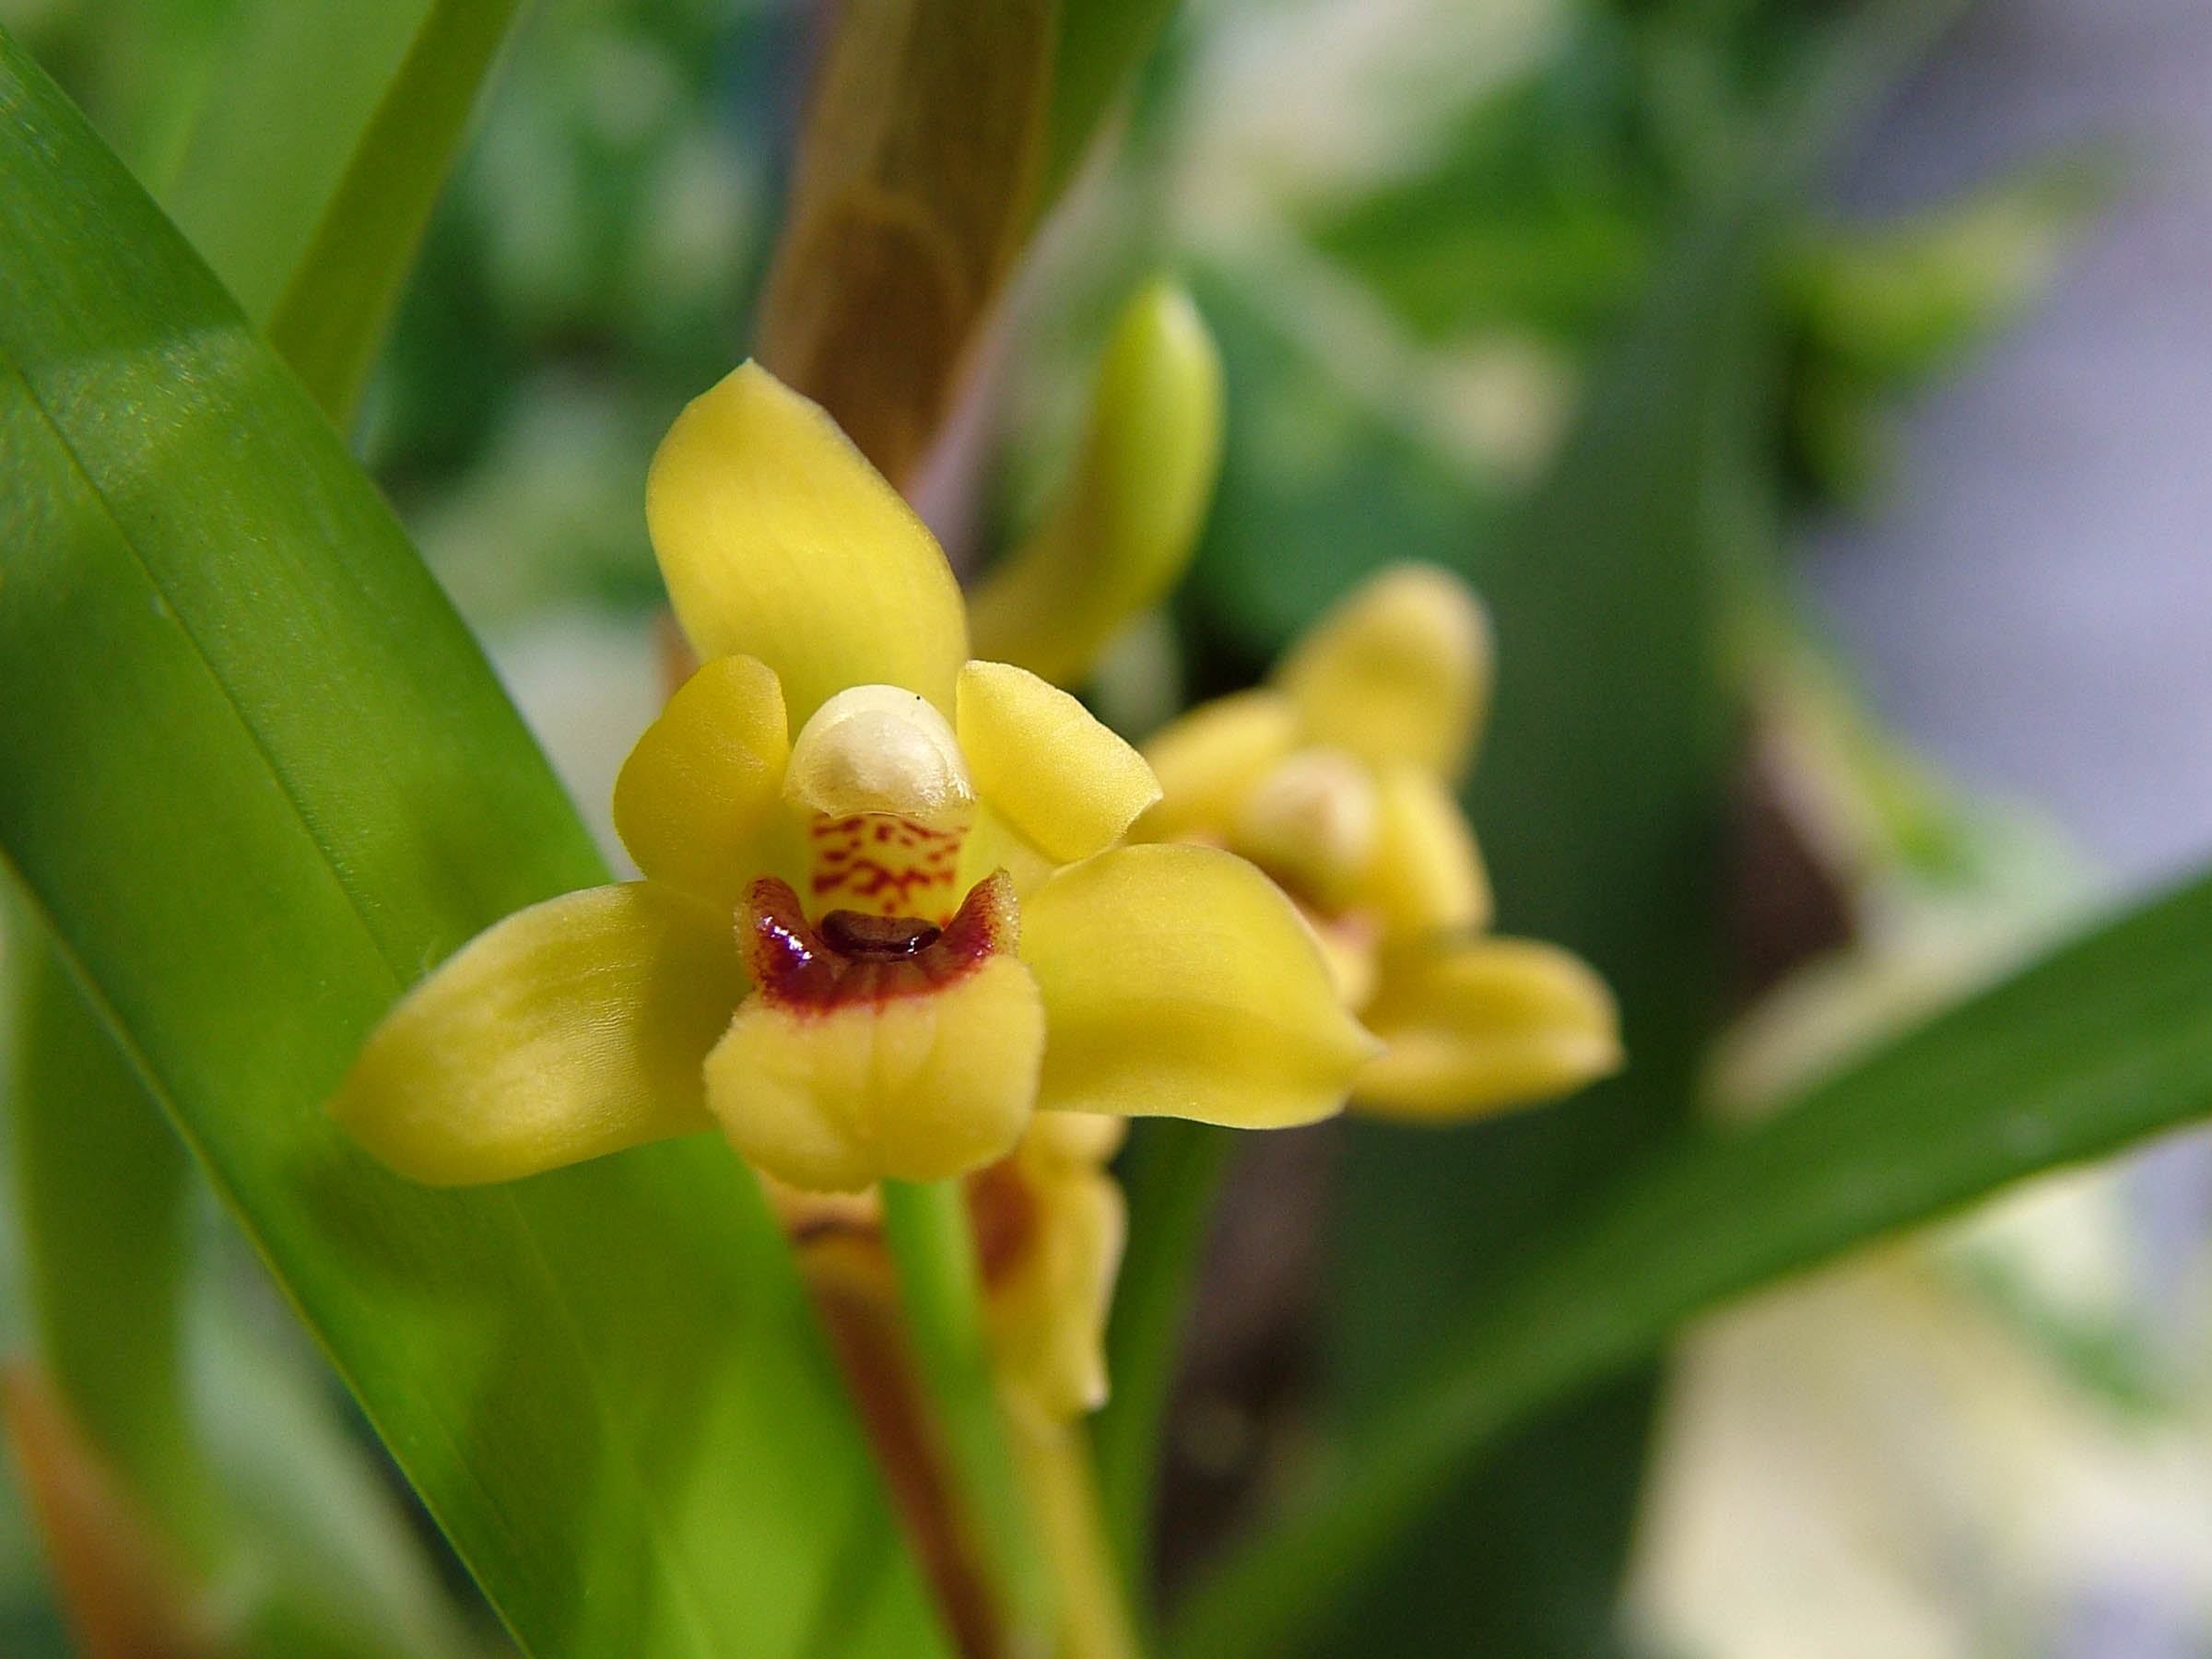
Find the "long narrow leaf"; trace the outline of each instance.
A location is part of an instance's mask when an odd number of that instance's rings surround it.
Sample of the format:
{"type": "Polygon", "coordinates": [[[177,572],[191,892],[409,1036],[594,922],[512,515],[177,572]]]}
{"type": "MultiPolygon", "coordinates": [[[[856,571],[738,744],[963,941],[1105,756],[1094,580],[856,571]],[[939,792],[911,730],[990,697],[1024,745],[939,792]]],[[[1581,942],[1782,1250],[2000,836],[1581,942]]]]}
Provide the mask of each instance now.
{"type": "Polygon", "coordinates": [[[487,922],[524,903],[603,877],[587,839],[469,638],[326,423],[211,276],[40,72],[0,38],[0,844],[132,1062],[177,1122],[500,1612],[533,1654],[723,1655],[937,1652],[938,1637],[777,1233],[735,1157],[710,1141],[655,1147],[504,1189],[431,1193],[393,1178],[339,1135],[318,1107],[397,991],[487,922]]]}
{"type": "Polygon", "coordinates": [[[323,0],[304,6],[288,0],[242,0],[230,18],[171,178],[147,181],[164,207],[253,319],[265,321],[303,262],[323,213],[353,159],[358,145],[438,0],[323,0]]]}
{"type": "Polygon", "coordinates": [[[516,0],[434,0],[314,225],[314,233],[265,322],[269,339],[341,429],[350,426],[380,343],[479,92],[512,18],[516,0]]]}
{"type": "MultiPolygon", "coordinates": [[[[1473,806],[1508,930],[1559,939],[1589,956],[1620,994],[1629,1068],[1573,1103],[1450,1135],[1358,1124],[1347,1153],[1335,1370],[1344,1418],[1363,1422],[1390,1404],[1441,1332],[1488,1299],[1553,1223],[1675,1141],[1688,1122],[1704,1046],[1722,1014],[1723,826],[1732,725],[1727,623],[1744,566],[1773,555],[1778,316],[1769,276],[1779,245],[1821,169],[1959,13],[1957,0],[1874,0],[1825,9],[1776,65],[1772,90],[1740,120],[1737,159],[1678,208],[1681,220],[1623,335],[1594,366],[1579,427],[1542,489],[1474,566],[1500,629],[1500,676],[1494,728],[1475,778],[1473,806]]],[[[1543,1659],[1567,1659],[1605,1646],[1632,1528],[1658,1372],[1649,1366],[1526,1419],[1480,1468],[1470,1466],[1359,1594],[1332,1655],[1374,1641],[1418,1650],[1453,1639],[1543,1659]]]]}
{"type": "Polygon", "coordinates": [[[1175,10],[1175,0],[1060,0],[1038,212],[1047,211],[1079,166],[1101,124],[1152,48],[1175,10]]]}
{"type": "Polygon", "coordinates": [[[1653,1352],[1682,1321],[1722,1300],[1884,1234],[1935,1218],[2017,1178],[2100,1155],[2212,1112],[2212,878],[2206,878],[2110,924],[1831,1081],[1757,1130],[1705,1136],[1591,1204],[1540,1247],[1396,1406],[1348,1447],[1288,1521],[1193,1603],[1171,1653],[1214,1659],[1277,1653],[1458,1476],[1538,1405],[1597,1382],[1653,1352]]]}
{"type": "Polygon", "coordinates": [[[9,1084],[18,1221],[25,1247],[25,1276],[44,1370],[83,1427],[176,1547],[204,1559],[213,1527],[207,1468],[189,1433],[181,1350],[182,1289],[190,1254],[186,1231],[189,1159],[172,1131],[147,1104],[141,1086],[27,914],[11,902],[6,909],[7,983],[16,995],[17,1028],[9,1084]]]}

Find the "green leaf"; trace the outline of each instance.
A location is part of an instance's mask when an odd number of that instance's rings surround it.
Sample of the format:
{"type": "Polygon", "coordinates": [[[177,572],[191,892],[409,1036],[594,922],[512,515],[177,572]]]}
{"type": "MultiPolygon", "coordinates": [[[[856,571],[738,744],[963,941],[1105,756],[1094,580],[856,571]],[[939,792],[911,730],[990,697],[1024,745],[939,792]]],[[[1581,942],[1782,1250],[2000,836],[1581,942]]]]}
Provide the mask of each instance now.
{"type": "Polygon", "coordinates": [[[1117,1169],[1127,1200],[1127,1241],[1110,1314],[1106,1341],[1112,1394],[1092,1425],[1100,1499],[1109,1536],[1139,1618],[1149,1614],[1155,1506],[1161,1459],[1162,1435],[1186,1333],[1190,1301],[1236,1136],[1233,1131],[1184,1120],[1159,1118],[1132,1124],[1130,1143],[1117,1169]]]}
{"type": "Polygon", "coordinates": [[[310,7],[275,0],[245,0],[231,18],[172,180],[149,182],[167,211],[253,318],[266,320],[300,265],[359,140],[436,0],[332,0],[310,7]]]}
{"type": "Polygon", "coordinates": [[[50,1380],[63,1392],[81,1424],[176,1544],[204,1559],[211,1539],[207,1472],[188,1433],[180,1354],[181,1303],[189,1254],[185,1228],[190,1160],[170,1127],[147,1108],[142,1088],[27,914],[11,904],[6,914],[6,982],[15,993],[18,1024],[9,1080],[16,1203],[39,1349],[50,1380]]]}
{"type": "Polygon", "coordinates": [[[1342,1452],[1285,1524],[1194,1602],[1171,1652],[1218,1658],[1277,1653],[1465,1468],[1539,1404],[1586,1387],[1650,1354],[1681,1322],[1719,1301],[1898,1230],[1934,1219],[2017,1178],[2107,1153],[2212,1112],[2212,878],[2204,878],[2103,927],[1809,1092],[1755,1130],[1706,1133],[1594,1201],[1553,1231],[1446,1346],[1416,1387],[1342,1452]]]}
{"type": "Polygon", "coordinates": [[[197,120],[240,0],[105,0],[104,4],[7,8],[23,45],[54,68],[105,139],[148,188],[158,194],[174,179],[184,147],[197,120]]]}
{"type": "Polygon", "coordinates": [[[186,1351],[193,1399],[227,1517],[230,1543],[212,1592],[238,1621],[240,1653],[276,1659],[443,1659],[482,1650],[468,1639],[383,1468],[371,1459],[354,1422],[334,1408],[342,1400],[298,1330],[268,1330],[266,1279],[243,1261],[244,1242],[224,1227],[211,1253],[224,1272],[205,1274],[188,1312],[186,1351]]]}
{"type": "MultiPolygon", "coordinates": [[[[203,1406],[251,1398],[254,1408],[212,1467],[180,1391],[180,1306],[194,1263],[183,1228],[190,1160],[176,1137],[26,917],[16,954],[20,1027],[14,1095],[24,1238],[47,1374],[167,1534],[222,1583],[252,1585],[239,1610],[252,1652],[421,1655],[455,1650],[450,1618],[385,1488],[275,1356],[229,1371],[233,1385],[199,1394],[203,1406]]],[[[318,229],[267,330],[340,426],[349,422],[370,359],[476,93],[512,12],[512,0],[456,5],[432,5],[328,201],[302,216],[318,229]]],[[[261,65],[251,102],[264,110],[301,77],[325,91],[331,48],[362,47],[353,70],[382,68],[375,40],[341,37],[261,65]]],[[[206,194],[259,201],[269,184],[262,175],[225,179],[203,148],[190,183],[206,194]]],[[[281,145],[274,159],[312,184],[322,172],[313,146],[281,145]]],[[[253,29],[311,16],[299,7],[262,7],[248,22],[253,29]]],[[[237,118],[242,101],[227,83],[211,119],[237,118]]],[[[216,159],[254,174],[265,158],[218,152],[216,159]]],[[[383,5],[382,13],[415,18],[421,6],[383,5]]]]}
{"type": "Polygon", "coordinates": [[[292,1659],[428,1659],[462,1651],[457,1623],[386,1483],[319,1397],[317,1368],[254,1335],[240,1314],[232,1285],[200,1272],[189,1156],[21,906],[9,905],[7,974],[18,1020],[9,1082],[17,1210],[43,1372],[127,1488],[235,1619],[241,1653],[292,1659]]]}
{"type": "Polygon", "coordinates": [[[406,983],[486,924],[526,902],[604,878],[586,836],[468,636],[324,418],[213,278],[36,67],[0,39],[0,842],[69,963],[503,1617],[532,1654],[743,1655],[940,1652],[935,1627],[787,1253],[747,1172],[719,1142],[676,1142],[494,1190],[429,1192],[390,1176],[342,1136],[319,1110],[367,1032],[406,983]]]}
{"type": "Polygon", "coordinates": [[[1153,47],[1175,9],[1175,0],[1061,0],[1053,57],[1051,103],[1048,111],[1038,212],[1048,209],[1078,168],[1101,123],[1153,47]]]}
{"type": "MultiPolygon", "coordinates": [[[[516,0],[433,0],[314,223],[314,233],[265,320],[268,338],[341,429],[350,425],[375,355],[478,94],[514,13],[516,0]]],[[[281,3],[276,9],[294,17],[314,10],[281,3]]]]}
{"type": "Polygon", "coordinates": [[[471,111],[515,11],[515,0],[329,0],[315,6],[258,0],[233,18],[173,175],[149,179],[163,205],[340,427],[347,426],[471,111]]]}

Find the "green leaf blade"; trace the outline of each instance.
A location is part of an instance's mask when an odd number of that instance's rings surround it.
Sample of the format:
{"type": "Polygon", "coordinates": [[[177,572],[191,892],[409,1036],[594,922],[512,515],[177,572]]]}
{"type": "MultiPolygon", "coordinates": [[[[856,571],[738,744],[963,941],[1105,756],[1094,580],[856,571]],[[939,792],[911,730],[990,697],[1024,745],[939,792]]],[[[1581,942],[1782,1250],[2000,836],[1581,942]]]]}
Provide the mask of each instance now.
{"type": "Polygon", "coordinates": [[[253,318],[266,319],[302,261],[325,206],[353,158],[357,140],[438,0],[325,0],[312,6],[255,0],[236,9],[223,31],[195,117],[181,147],[173,180],[156,187],[164,207],[253,318]]]}
{"type": "Polygon", "coordinates": [[[29,920],[8,905],[6,966],[19,999],[11,1070],[15,1204],[25,1251],[25,1276],[45,1371],[92,1441],[100,1447],[172,1541],[194,1557],[203,1554],[211,1532],[206,1471],[186,1428],[187,1408],[179,1350],[189,1163],[172,1131],[146,1107],[137,1081],[29,920]]]}
{"type": "Polygon", "coordinates": [[[435,0],[367,124],[288,281],[265,319],[268,337],[341,429],[351,423],[385,330],[477,96],[512,22],[516,0],[435,0]]]}
{"type": "Polygon", "coordinates": [[[782,1655],[811,1652],[826,1629],[866,1632],[884,1654],[939,1652],[939,1637],[785,1250],[749,1176],[721,1145],[678,1142],[496,1190],[429,1192],[390,1176],[343,1138],[319,1109],[369,1030],[420,971],[509,909],[604,877],[585,834],[468,637],[319,411],[51,84],[2,37],[0,42],[0,842],[65,953],[500,1612],[532,1654],[782,1655]]]}

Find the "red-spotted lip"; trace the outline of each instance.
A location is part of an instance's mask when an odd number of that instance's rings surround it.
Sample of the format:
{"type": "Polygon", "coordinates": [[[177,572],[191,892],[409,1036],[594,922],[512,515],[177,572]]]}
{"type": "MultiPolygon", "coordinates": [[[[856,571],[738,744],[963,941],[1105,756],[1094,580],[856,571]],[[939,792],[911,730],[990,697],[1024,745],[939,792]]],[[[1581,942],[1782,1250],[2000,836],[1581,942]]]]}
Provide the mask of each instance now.
{"type": "Polygon", "coordinates": [[[1010,881],[1002,870],[976,884],[943,928],[918,917],[886,918],[852,911],[831,911],[818,924],[808,922],[794,890],[782,879],[767,876],[753,882],[738,912],[738,932],[747,969],[758,993],[772,1004],[803,1012],[819,1012],[937,991],[966,976],[994,953],[1014,949],[1018,912],[1010,881]]]}
{"type": "Polygon", "coordinates": [[[820,818],[810,827],[815,866],[810,881],[811,895],[818,903],[838,892],[864,901],[877,901],[894,892],[898,905],[915,904],[918,898],[939,914],[953,890],[962,836],[960,831],[932,828],[887,815],[857,815],[836,819],[820,818]]]}

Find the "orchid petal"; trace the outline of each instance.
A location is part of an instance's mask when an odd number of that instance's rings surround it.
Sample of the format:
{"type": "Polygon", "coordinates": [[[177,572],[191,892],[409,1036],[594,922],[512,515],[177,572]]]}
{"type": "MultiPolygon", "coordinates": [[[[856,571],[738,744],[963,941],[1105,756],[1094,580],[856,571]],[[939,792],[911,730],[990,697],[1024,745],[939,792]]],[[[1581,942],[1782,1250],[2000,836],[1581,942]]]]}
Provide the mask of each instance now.
{"type": "Polygon", "coordinates": [[[881,682],[920,693],[948,716],[953,709],[955,675],[967,654],[965,616],[956,582],[930,531],[818,407],[748,361],[686,407],[662,442],[647,481],[647,512],[653,541],[676,613],[701,660],[742,653],[758,657],[777,671],[794,726],[843,688],[881,682]]]}
{"type": "Polygon", "coordinates": [[[1450,781],[1465,769],[1488,700],[1492,669],[1492,647],[1487,616],[1464,582],[1439,567],[1408,563],[1389,567],[1342,601],[1304,636],[1277,670],[1276,682],[1299,708],[1310,741],[1347,747],[1376,767],[1409,762],[1450,781]]]}
{"type": "Polygon", "coordinates": [[[958,735],[981,794],[1011,827],[1055,863],[1070,863],[1096,853],[1117,841],[1138,814],[1160,797],[1159,784],[1139,753],[1090,714],[1077,700],[1024,669],[1005,664],[974,661],[961,668],[958,695],[958,735]]]}
{"type": "Polygon", "coordinates": [[[958,880],[964,889],[997,872],[1005,872],[1017,897],[1025,900],[1065,862],[1056,860],[1020,833],[985,801],[979,801],[975,816],[963,845],[959,864],[958,880]]]}
{"type": "Polygon", "coordinates": [[[1259,690],[1230,695],[1202,705],[1162,729],[1145,744],[1142,751],[1162,789],[1162,798],[1140,817],[1131,832],[1133,840],[1167,841],[1196,834],[1225,838],[1246,796],[1272,769],[1292,753],[1301,742],[1300,714],[1289,700],[1277,691],[1259,690]]]}
{"type": "Polygon", "coordinates": [[[356,1138],[400,1173],[429,1184],[466,1184],[512,1180],[649,1141],[713,1127],[704,1103],[700,1066],[747,985],[728,921],[676,888],[640,882],[574,892],[514,913],[484,932],[408,994],[371,1037],[330,1105],[331,1113],[356,1138]]]}
{"type": "MultiPolygon", "coordinates": [[[[1059,1159],[1025,1140],[1015,1155],[1011,1178],[1025,1186],[1033,1213],[1024,1246],[989,1287],[986,1312],[1001,1374],[1010,1387],[1048,1421],[1066,1421],[1104,1404],[1109,1390],[1103,1335],[1126,1231],[1125,1204],[1119,1187],[1096,1160],[1059,1159]]],[[[1034,1124],[1067,1120],[1065,1113],[1040,1113],[1034,1124]]]]}
{"type": "Polygon", "coordinates": [[[1493,911],[1490,888],[1472,830],[1457,804],[1433,771],[1404,764],[1384,770],[1376,780],[1377,826],[1375,851],[1361,883],[1364,899],[1373,906],[1390,934],[1407,935],[1449,930],[1473,933],[1488,926],[1493,911]]]}
{"type": "Polygon", "coordinates": [[[1043,996],[1049,1035],[1038,1099],[1039,1108],[1135,1115],[1165,1114],[1247,1127],[1280,1127],[1326,1117],[1341,1106],[1353,1076],[1378,1046],[1344,1007],[1311,931],[1276,886],[1248,863],[1216,850],[1181,843],[1116,848],[1059,872],[1023,903],[1021,949],[1043,996]]]}
{"type": "Polygon", "coordinates": [[[1385,961],[1380,988],[1363,1016],[1389,1048],[1359,1075],[1354,1092],[1362,1110],[1421,1121],[1456,1121],[1557,1097],[1617,1070],[1622,1060],[1614,1000],[1603,981],[1577,956],[1534,939],[1483,938],[1453,941],[1392,954],[1385,961]]]}
{"type": "Polygon", "coordinates": [[[790,746],[782,690],[773,671],[755,657],[721,657],[703,665],[678,689],[633,749],[618,777],[613,798],[614,825],[645,876],[680,888],[728,914],[757,875],[788,869],[794,856],[792,824],[781,798],[790,746]]]}
{"type": "Polygon", "coordinates": [[[924,992],[820,1009],[787,1007],[759,994],[747,999],[705,1063],[708,1103],[741,1156],[782,1182],[807,1192],[855,1191],[886,1177],[918,1182],[942,1179],[991,1162],[1012,1149],[1030,1116],[1045,1031],[1037,989],[1030,973],[1012,957],[994,956],[953,983],[924,992]]]}

